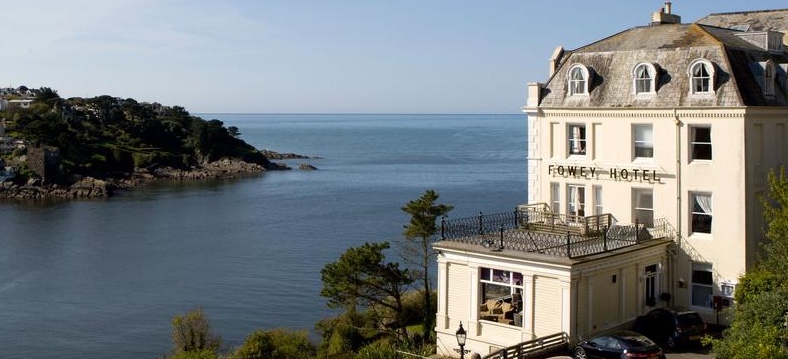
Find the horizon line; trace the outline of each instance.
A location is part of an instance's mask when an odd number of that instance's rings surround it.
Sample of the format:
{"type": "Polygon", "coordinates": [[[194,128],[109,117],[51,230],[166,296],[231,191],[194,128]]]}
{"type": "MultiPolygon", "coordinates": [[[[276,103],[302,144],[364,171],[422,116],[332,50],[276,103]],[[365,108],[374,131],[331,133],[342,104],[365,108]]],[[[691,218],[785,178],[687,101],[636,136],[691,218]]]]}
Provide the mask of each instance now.
{"type": "Polygon", "coordinates": [[[457,112],[435,113],[415,113],[405,112],[401,113],[383,112],[192,112],[196,114],[221,114],[244,115],[324,115],[509,115],[522,114],[522,112],[502,113],[461,113],[457,112]]]}

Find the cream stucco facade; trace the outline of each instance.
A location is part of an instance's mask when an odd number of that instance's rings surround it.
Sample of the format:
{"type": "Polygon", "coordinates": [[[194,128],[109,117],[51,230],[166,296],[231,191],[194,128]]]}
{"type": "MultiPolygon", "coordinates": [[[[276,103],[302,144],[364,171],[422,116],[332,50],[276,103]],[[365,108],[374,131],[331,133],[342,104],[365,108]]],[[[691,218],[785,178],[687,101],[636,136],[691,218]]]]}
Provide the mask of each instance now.
{"type": "Polygon", "coordinates": [[[447,355],[456,355],[459,350],[454,334],[461,322],[467,332],[467,350],[484,355],[518,343],[557,333],[564,332],[575,338],[582,338],[602,330],[614,328],[648,310],[645,298],[667,285],[664,268],[670,264],[666,249],[673,242],[668,239],[655,239],[623,248],[576,258],[503,249],[487,248],[476,243],[440,242],[435,246],[438,251],[438,308],[436,324],[438,351],[447,355]],[[522,299],[512,311],[512,315],[503,317],[487,316],[486,304],[498,300],[513,303],[511,293],[522,299]],[[492,296],[488,293],[490,286],[505,287],[505,291],[492,296]],[[498,274],[507,279],[498,281],[498,274]]]}
{"type": "Polygon", "coordinates": [[[603,330],[624,326],[653,307],[666,306],[697,311],[710,324],[727,324],[719,311],[732,302],[738,278],[755,265],[762,251],[764,221],[761,199],[768,192],[767,175],[788,163],[788,55],[784,42],[788,24],[774,19],[788,19],[788,9],[710,15],[692,24],[682,24],[668,7],[653,17],[653,24],[630,29],[572,51],[557,48],[550,60],[548,79],[545,83],[529,83],[524,111],[527,117],[528,203],[500,225],[500,244],[493,230],[444,238],[434,246],[438,253],[438,307],[436,327],[439,353],[458,356],[455,331],[461,322],[469,334],[466,349],[484,355],[539,337],[565,331],[574,342],[603,330]]]}
{"type": "Polygon", "coordinates": [[[565,213],[570,210],[569,188],[581,188],[585,195],[581,204],[587,212],[613,213],[619,222],[630,223],[636,222],[637,192],[647,192],[653,200],[649,207],[655,217],[665,218],[677,231],[673,270],[669,288],[673,294],[673,304],[702,312],[710,322],[717,319],[710,302],[701,303],[692,300],[693,263],[711,270],[714,281],[712,295],[731,296],[731,292],[723,292],[722,284],[734,286],[741,275],[757,260],[764,225],[760,198],[766,191],[766,173],[772,169],[777,169],[785,163],[786,149],[785,128],[788,124],[788,109],[714,108],[621,109],[541,109],[532,107],[527,109],[529,118],[529,203],[558,203],[554,211],[565,213]],[[692,232],[692,197],[696,194],[708,195],[712,200],[712,217],[710,233],[692,232]],[[692,141],[691,131],[699,126],[711,129],[712,160],[691,160],[692,141]],[[634,128],[641,125],[650,126],[653,132],[653,158],[635,158],[634,128]],[[581,125],[588,129],[587,151],[585,155],[572,155],[568,153],[566,129],[572,125],[581,125]],[[550,192],[557,186],[558,192],[550,192]]]}

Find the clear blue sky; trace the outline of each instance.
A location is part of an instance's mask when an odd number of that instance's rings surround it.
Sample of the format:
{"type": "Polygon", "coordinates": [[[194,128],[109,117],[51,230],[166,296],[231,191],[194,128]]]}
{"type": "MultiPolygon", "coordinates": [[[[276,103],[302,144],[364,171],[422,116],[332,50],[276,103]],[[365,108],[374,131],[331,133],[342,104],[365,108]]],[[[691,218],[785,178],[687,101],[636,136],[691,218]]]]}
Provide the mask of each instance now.
{"type": "MultiPolygon", "coordinates": [[[[184,107],[191,112],[367,112],[390,113],[516,113],[525,102],[526,83],[546,80],[549,58],[556,45],[573,49],[635,26],[645,25],[664,2],[653,0],[549,0],[355,0],[41,0],[6,2],[0,11],[0,21],[5,29],[0,52],[0,87],[52,87],[63,97],[109,95],[184,107]]],[[[673,12],[689,23],[710,13],[787,8],[786,0],[728,1],[673,0],[673,12]]]]}

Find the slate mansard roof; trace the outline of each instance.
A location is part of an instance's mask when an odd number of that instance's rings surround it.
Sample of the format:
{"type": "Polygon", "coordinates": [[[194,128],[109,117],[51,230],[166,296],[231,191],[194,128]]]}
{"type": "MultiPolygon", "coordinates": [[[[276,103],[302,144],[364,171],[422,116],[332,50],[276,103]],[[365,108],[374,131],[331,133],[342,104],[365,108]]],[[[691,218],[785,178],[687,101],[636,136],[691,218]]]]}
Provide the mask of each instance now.
{"type": "Polygon", "coordinates": [[[755,31],[776,30],[784,33],[788,33],[788,9],[778,9],[774,10],[767,10],[711,14],[697,21],[700,24],[724,28],[733,28],[746,29],[750,31],[755,31]]]}
{"type": "Polygon", "coordinates": [[[753,39],[764,40],[784,35],[773,32],[788,29],[788,9],[754,12],[710,15],[698,22],[689,24],[663,24],[635,27],[574,50],[556,52],[554,70],[541,92],[540,107],[572,108],[589,107],[628,107],[639,108],[695,107],[788,106],[788,60],[787,45],[776,50],[760,46],[753,39]],[[709,94],[691,94],[689,68],[693,61],[704,58],[713,64],[715,73],[713,91],[709,94]],[[634,68],[641,63],[651,63],[657,71],[656,94],[636,94],[634,90],[634,68]],[[590,81],[588,95],[570,96],[568,89],[568,71],[575,64],[585,65],[589,72],[590,81]],[[766,96],[763,87],[763,66],[768,60],[773,64],[776,78],[773,95],[766,96]],[[747,32],[734,25],[744,24],[746,19],[749,26],[747,32]]]}

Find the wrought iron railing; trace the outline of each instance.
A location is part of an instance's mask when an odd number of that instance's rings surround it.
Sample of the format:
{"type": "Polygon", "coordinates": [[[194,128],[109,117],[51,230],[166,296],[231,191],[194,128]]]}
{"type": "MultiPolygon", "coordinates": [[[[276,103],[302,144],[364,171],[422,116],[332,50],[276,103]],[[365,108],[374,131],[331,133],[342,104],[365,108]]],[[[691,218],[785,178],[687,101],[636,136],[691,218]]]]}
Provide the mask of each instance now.
{"type": "Polygon", "coordinates": [[[570,232],[580,234],[586,234],[600,231],[613,225],[615,220],[611,214],[603,214],[588,216],[555,213],[551,211],[549,206],[544,203],[536,203],[538,204],[522,205],[517,208],[522,226],[528,227],[533,226],[543,229],[548,229],[552,231],[570,232]]]}
{"type": "Polygon", "coordinates": [[[480,245],[487,247],[537,253],[572,258],[601,253],[637,244],[648,240],[660,238],[672,238],[676,233],[665,219],[656,219],[650,224],[638,223],[625,225],[617,224],[611,214],[587,217],[575,222],[557,222],[556,220],[573,219],[568,216],[557,216],[547,211],[540,211],[535,207],[520,206],[516,211],[485,215],[481,213],[477,216],[450,220],[442,219],[441,224],[441,240],[480,245]]]}
{"type": "Polygon", "coordinates": [[[565,354],[569,351],[569,338],[567,333],[563,332],[527,341],[508,347],[496,351],[483,357],[483,359],[529,358],[542,358],[565,354]]]}

